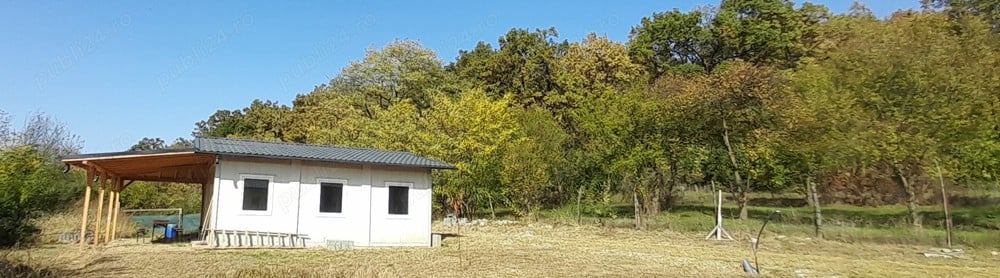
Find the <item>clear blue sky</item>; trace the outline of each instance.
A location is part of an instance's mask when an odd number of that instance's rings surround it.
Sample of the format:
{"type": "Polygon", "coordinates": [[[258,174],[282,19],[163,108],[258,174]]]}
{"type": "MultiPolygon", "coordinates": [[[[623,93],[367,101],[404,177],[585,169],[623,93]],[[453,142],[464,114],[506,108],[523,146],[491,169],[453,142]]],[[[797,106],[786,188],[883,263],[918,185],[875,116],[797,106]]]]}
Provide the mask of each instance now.
{"type": "MultiPolygon", "coordinates": [[[[239,109],[256,99],[267,99],[290,105],[295,95],[309,92],[316,85],[326,82],[349,62],[362,58],[367,47],[384,45],[397,38],[417,40],[437,52],[445,63],[453,61],[460,49],[472,49],[479,40],[496,44],[496,39],[512,28],[557,28],[561,38],[576,42],[592,31],[625,42],[629,29],[651,13],[676,9],[687,11],[697,6],[717,5],[719,0],[679,1],[517,1],[491,5],[466,1],[415,3],[411,1],[395,1],[378,3],[329,1],[303,3],[187,1],[109,1],[65,2],[0,0],[0,91],[0,109],[13,116],[15,127],[20,127],[28,114],[41,111],[62,121],[85,141],[84,152],[121,151],[144,137],[159,137],[169,142],[178,137],[189,137],[195,123],[220,109],[239,109]]],[[[918,8],[918,0],[872,0],[865,4],[882,18],[899,9],[918,8]]],[[[819,0],[837,14],[846,11],[853,1],[819,0]]]]}

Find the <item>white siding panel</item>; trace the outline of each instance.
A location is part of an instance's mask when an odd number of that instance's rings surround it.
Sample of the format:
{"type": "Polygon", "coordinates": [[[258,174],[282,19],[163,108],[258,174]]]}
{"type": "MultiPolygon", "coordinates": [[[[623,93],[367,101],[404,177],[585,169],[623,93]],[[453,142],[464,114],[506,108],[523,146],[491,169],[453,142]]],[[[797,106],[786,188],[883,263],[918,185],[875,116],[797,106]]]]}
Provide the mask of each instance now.
{"type": "Polygon", "coordinates": [[[425,169],[387,168],[372,168],[373,185],[372,190],[372,195],[371,246],[430,246],[431,230],[431,184],[429,171],[425,169]],[[413,184],[408,193],[409,201],[408,215],[393,215],[388,213],[389,192],[387,183],[396,184],[413,184]]]}
{"type": "Polygon", "coordinates": [[[368,166],[320,162],[224,157],[216,169],[218,177],[212,193],[214,214],[212,228],[218,230],[238,230],[268,232],[300,233],[309,235],[311,245],[323,245],[327,240],[352,241],[355,246],[430,246],[432,193],[430,170],[409,168],[368,166]],[[242,211],[242,184],[240,177],[270,177],[268,211],[242,211]],[[324,180],[344,180],[342,213],[319,213],[320,183],[324,180]],[[409,184],[408,215],[392,215],[388,213],[388,184],[409,184]]]}
{"type": "Polygon", "coordinates": [[[313,244],[323,244],[328,240],[353,241],[355,246],[368,246],[369,210],[369,192],[370,188],[361,166],[327,163],[304,163],[302,170],[302,194],[300,210],[300,233],[308,234],[313,244]],[[342,213],[319,213],[320,181],[340,180],[344,181],[342,213]]]}
{"type": "Polygon", "coordinates": [[[294,233],[296,228],[296,221],[299,173],[298,168],[293,166],[291,161],[274,160],[239,160],[228,158],[221,161],[221,181],[218,192],[218,216],[215,229],[220,230],[243,230],[250,231],[294,233]],[[240,177],[271,177],[272,181],[269,185],[268,210],[264,212],[258,211],[242,211],[243,189],[240,177]]]}

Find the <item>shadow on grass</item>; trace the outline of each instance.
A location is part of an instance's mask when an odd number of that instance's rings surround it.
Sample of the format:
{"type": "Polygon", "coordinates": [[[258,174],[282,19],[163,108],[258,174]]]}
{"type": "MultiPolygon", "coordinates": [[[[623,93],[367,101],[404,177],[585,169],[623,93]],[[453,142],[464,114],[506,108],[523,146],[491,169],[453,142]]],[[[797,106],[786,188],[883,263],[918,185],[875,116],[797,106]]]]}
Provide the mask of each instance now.
{"type": "Polygon", "coordinates": [[[439,233],[441,236],[442,237],[442,241],[449,238],[459,238],[463,237],[462,235],[455,233],[439,233]]]}
{"type": "Polygon", "coordinates": [[[33,266],[19,261],[6,258],[0,258],[0,277],[22,277],[26,278],[69,277],[92,275],[106,276],[121,272],[125,269],[120,267],[106,268],[101,268],[96,266],[117,261],[118,257],[112,257],[102,256],[86,264],[78,269],[66,269],[38,266],[33,266]]]}
{"type": "Polygon", "coordinates": [[[71,276],[60,271],[39,267],[34,267],[4,258],[5,259],[0,259],[0,277],[28,277],[32,278],[37,277],[54,277],[71,276]]]}

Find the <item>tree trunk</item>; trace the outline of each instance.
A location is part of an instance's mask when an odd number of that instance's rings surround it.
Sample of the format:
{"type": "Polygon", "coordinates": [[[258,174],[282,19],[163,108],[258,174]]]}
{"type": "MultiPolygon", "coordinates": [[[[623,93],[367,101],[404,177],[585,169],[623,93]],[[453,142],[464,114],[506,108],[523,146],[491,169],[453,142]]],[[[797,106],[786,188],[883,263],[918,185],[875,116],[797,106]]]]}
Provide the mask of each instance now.
{"type": "Polygon", "coordinates": [[[495,210],[494,203],[492,195],[489,195],[488,201],[491,214],[491,219],[495,219],[496,218],[496,214],[495,210]]]}
{"type": "Polygon", "coordinates": [[[723,139],[733,170],[734,177],[738,194],[738,201],[740,209],[740,219],[744,220],[748,219],[748,215],[747,208],[748,198],[747,194],[749,190],[749,186],[744,184],[744,182],[738,170],[738,164],[729,138],[727,122],[724,117],[722,122],[723,126],[723,139]]]}
{"type": "Polygon", "coordinates": [[[814,206],[813,201],[810,182],[811,182],[811,177],[807,177],[804,190],[804,199],[806,202],[808,207],[812,207],[814,206]]]}
{"type": "Polygon", "coordinates": [[[579,186],[577,192],[577,225],[581,224],[582,220],[582,204],[583,186],[579,186]]]}
{"type": "Polygon", "coordinates": [[[660,213],[660,190],[657,185],[653,184],[653,188],[649,189],[650,193],[642,198],[643,204],[643,211],[646,216],[654,216],[660,213]]]}
{"type": "Polygon", "coordinates": [[[907,196],[906,203],[907,208],[909,215],[910,220],[913,227],[918,229],[922,228],[922,221],[920,213],[917,206],[917,198],[915,190],[912,184],[912,180],[906,176],[906,175],[899,166],[893,165],[896,169],[898,177],[899,177],[902,184],[903,189],[907,196]]]}
{"type": "MultiPolygon", "coordinates": [[[[671,158],[670,167],[670,175],[669,182],[667,186],[667,193],[664,199],[667,206],[669,208],[673,206],[674,197],[673,192],[674,194],[674,189],[678,183],[678,176],[677,163],[675,158],[671,158]]],[[[697,186],[694,187],[697,193],[697,186]]]]}
{"type": "Polygon", "coordinates": [[[746,192],[740,191],[737,196],[739,209],[740,213],[739,214],[740,220],[747,220],[748,218],[748,199],[749,201],[748,195],[746,192]]]}
{"type": "Polygon", "coordinates": [[[811,181],[811,178],[807,178],[807,186],[811,195],[811,202],[813,206],[815,216],[814,220],[815,232],[815,236],[820,239],[824,238],[822,231],[822,226],[823,218],[821,212],[821,208],[818,194],[816,184],[811,181]]]}
{"type": "Polygon", "coordinates": [[[641,230],[643,225],[642,224],[641,212],[642,210],[640,205],[639,198],[637,193],[634,189],[633,191],[634,207],[634,211],[635,225],[636,229],[640,229],[641,230]]]}

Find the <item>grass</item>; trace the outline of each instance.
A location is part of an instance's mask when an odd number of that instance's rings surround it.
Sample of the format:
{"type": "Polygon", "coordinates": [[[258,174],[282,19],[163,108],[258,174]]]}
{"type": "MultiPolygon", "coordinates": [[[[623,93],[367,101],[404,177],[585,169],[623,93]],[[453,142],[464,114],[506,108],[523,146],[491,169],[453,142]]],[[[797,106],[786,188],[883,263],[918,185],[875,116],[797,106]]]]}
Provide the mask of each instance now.
{"type": "MultiPolygon", "coordinates": [[[[434,226],[435,232],[450,234],[441,248],[380,248],[333,251],[318,249],[294,250],[206,250],[177,245],[138,243],[123,239],[107,248],[78,250],[75,245],[49,245],[10,253],[11,261],[37,269],[51,271],[56,276],[101,277],[122,277],[167,275],[181,277],[506,277],[514,276],[549,277],[590,276],[639,277],[722,277],[743,276],[738,264],[743,258],[753,258],[746,240],[719,242],[703,240],[703,232],[685,232],[660,229],[641,231],[626,228],[565,225],[556,223],[535,222],[503,226],[481,226],[463,227],[460,236],[455,228],[434,226]]],[[[932,247],[890,244],[852,243],[817,240],[771,232],[762,243],[759,258],[766,277],[786,277],[804,274],[810,277],[988,277],[1000,270],[1000,256],[992,256],[987,249],[971,250],[965,259],[926,258],[917,253],[932,247]]]]}
{"type": "MultiPolygon", "coordinates": [[[[46,215],[35,221],[34,225],[42,231],[36,241],[39,243],[54,243],[58,242],[59,236],[66,233],[79,233],[80,229],[80,222],[82,214],[82,204],[72,210],[46,215]]],[[[122,213],[119,216],[116,233],[120,236],[134,235],[136,231],[134,223],[130,221],[127,214],[122,213]]],[[[93,231],[96,220],[96,208],[90,210],[87,227],[88,231],[93,231]]],[[[107,215],[102,215],[102,229],[107,221],[107,215]]],[[[104,230],[101,231],[103,237],[104,230]]]]}
{"type": "MultiPolygon", "coordinates": [[[[443,248],[362,249],[343,251],[309,250],[211,250],[195,249],[183,244],[153,244],[124,239],[103,248],[78,250],[77,245],[45,244],[34,248],[0,251],[0,277],[123,277],[168,275],[186,277],[481,277],[536,276],[552,277],[583,276],[726,277],[743,276],[738,263],[745,258],[752,258],[749,245],[766,216],[775,209],[782,210],[781,216],[768,225],[763,237],[759,257],[767,277],[805,276],[810,277],[991,277],[1000,270],[1000,256],[992,255],[1000,246],[1000,232],[996,216],[1000,216],[1000,205],[988,202],[952,208],[956,226],[955,241],[969,253],[964,259],[925,258],[920,252],[943,247],[945,235],[939,223],[943,217],[938,206],[923,206],[925,229],[913,230],[905,220],[906,210],[903,206],[859,207],[835,205],[824,206],[825,240],[814,239],[811,208],[786,202],[796,196],[756,196],[780,202],[759,201],[749,208],[751,220],[736,220],[737,208],[731,205],[724,206],[725,227],[737,240],[721,242],[703,240],[714,225],[714,208],[709,194],[691,194],[669,211],[647,220],[649,227],[643,231],[633,230],[632,206],[618,205],[604,208],[603,217],[585,214],[581,224],[577,223],[575,205],[543,211],[535,219],[515,225],[462,227],[461,234],[454,228],[435,225],[433,231],[446,234],[443,248]]],[[[37,223],[46,235],[77,231],[80,211],[48,216],[37,223]]],[[[510,214],[505,210],[498,210],[499,215],[510,214]]]]}
{"type": "MultiPolygon", "coordinates": [[[[908,213],[903,205],[864,207],[836,204],[823,206],[824,225],[823,234],[826,239],[845,242],[912,244],[945,246],[944,215],[941,206],[923,206],[919,208],[923,216],[924,229],[914,229],[906,219],[908,213]]],[[[764,204],[748,207],[749,220],[738,220],[738,207],[730,201],[724,201],[723,211],[724,225],[731,234],[749,237],[756,234],[764,219],[775,210],[781,210],[779,217],[768,224],[768,230],[784,234],[805,237],[815,237],[813,225],[814,214],[811,207],[800,205],[782,205],[801,196],[783,195],[755,194],[751,203],[764,204]]],[[[1000,204],[993,203],[984,205],[968,205],[951,207],[954,226],[953,240],[958,246],[1000,248],[1000,204]]],[[[715,225],[715,207],[710,193],[696,194],[688,193],[681,203],[652,219],[647,219],[648,228],[690,232],[708,233],[715,225]]],[[[634,226],[633,209],[629,204],[618,204],[613,207],[616,217],[598,216],[584,213],[581,223],[625,228],[634,226]]],[[[540,217],[545,221],[567,224],[576,224],[576,205],[569,205],[564,207],[542,212],[540,217]]]]}

